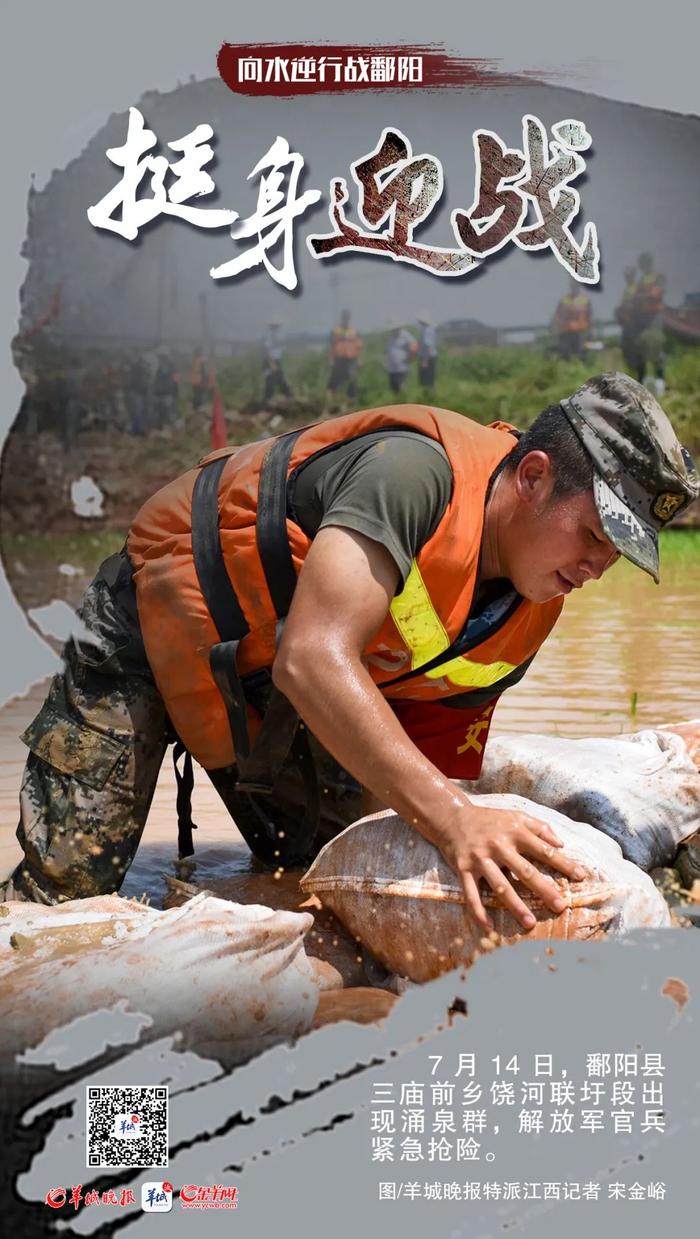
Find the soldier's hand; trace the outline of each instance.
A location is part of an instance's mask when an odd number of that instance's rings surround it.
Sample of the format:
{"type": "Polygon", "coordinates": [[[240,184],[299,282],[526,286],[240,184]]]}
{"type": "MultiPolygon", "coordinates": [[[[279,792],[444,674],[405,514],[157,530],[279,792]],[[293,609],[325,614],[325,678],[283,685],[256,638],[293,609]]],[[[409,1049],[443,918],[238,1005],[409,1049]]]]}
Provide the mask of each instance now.
{"type": "Polygon", "coordinates": [[[543,874],[532,861],[539,861],[576,882],[591,876],[583,866],[559,850],[564,846],[549,825],[520,811],[485,808],[473,805],[465,797],[464,810],[434,840],[447,862],[461,878],[468,910],[478,925],[485,929],[493,929],[493,924],[484,906],[479,890],[479,882],[482,878],[491,888],[502,906],[509,910],[526,931],[536,924],[536,918],[512,885],[509,875],[517,879],[534,893],[556,915],[565,909],[567,902],[554,882],[543,874]]]}

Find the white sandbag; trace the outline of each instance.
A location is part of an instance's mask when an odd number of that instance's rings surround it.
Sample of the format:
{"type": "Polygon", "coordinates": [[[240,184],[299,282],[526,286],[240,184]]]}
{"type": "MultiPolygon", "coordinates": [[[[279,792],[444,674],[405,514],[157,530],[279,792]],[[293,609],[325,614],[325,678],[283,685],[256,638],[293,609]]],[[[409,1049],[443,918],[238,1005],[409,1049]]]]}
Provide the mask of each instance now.
{"type": "Polygon", "coordinates": [[[4,1054],[36,1045],[49,1031],[80,1016],[125,1000],[130,1011],[146,1013],[153,1022],[148,1034],[154,1037],[182,1032],[184,1045],[230,1065],[283,1038],[297,1036],[311,1028],[321,990],[316,969],[305,954],[303,938],[314,922],[310,914],[279,911],[256,905],[237,905],[203,893],[180,907],[160,912],[112,895],[45,908],[11,901],[0,921],[3,936],[0,945],[0,1049],[4,1054]]]}
{"type": "MultiPolygon", "coordinates": [[[[483,930],[474,923],[466,908],[460,881],[436,848],[397,815],[388,811],[361,820],[327,843],[301,881],[303,891],[315,894],[389,971],[421,983],[470,960],[483,939],[483,930]]],[[[568,906],[558,916],[548,910],[534,894],[516,882],[516,888],[537,919],[535,927],[526,933],[512,915],[497,904],[492,892],[483,886],[484,901],[503,945],[526,939],[588,939],[623,934],[634,928],[668,926],[671,920],[665,901],[646,874],[624,859],[617,843],[593,828],[514,795],[469,796],[480,807],[520,810],[549,823],[563,843],[567,854],[582,863],[593,876],[577,884],[539,865],[556,883],[568,906]]]]}
{"type": "Polygon", "coordinates": [[[625,857],[646,871],[671,864],[680,843],[700,827],[700,775],[681,736],[662,729],[642,731],[631,735],[594,739],[572,739],[535,735],[492,736],[487,746],[480,779],[461,784],[468,793],[515,793],[552,808],[573,819],[589,823],[618,842],[625,857]]]}
{"type": "Polygon", "coordinates": [[[49,905],[18,901],[0,904],[0,978],[6,970],[12,970],[18,958],[17,951],[24,948],[31,951],[32,958],[51,958],[59,941],[66,948],[71,944],[76,948],[83,946],[99,946],[114,935],[115,920],[131,921],[150,916],[152,909],[141,903],[113,894],[49,905]]]}

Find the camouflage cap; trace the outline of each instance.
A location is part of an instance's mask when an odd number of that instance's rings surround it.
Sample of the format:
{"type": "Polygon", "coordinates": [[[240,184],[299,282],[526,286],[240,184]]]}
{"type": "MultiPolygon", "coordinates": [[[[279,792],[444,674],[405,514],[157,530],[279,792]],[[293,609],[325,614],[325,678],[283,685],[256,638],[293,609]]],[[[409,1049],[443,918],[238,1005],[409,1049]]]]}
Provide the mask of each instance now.
{"type": "Polygon", "coordinates": [[[659,580],[658,531],[700,495],[700,479],[690,454],[679,442],[668,418],[656,400],[644,386],[623,373],[615,372],[595,376],[582,385],[571,397],[561,402],[561,407],[594,462],[594,497],[603,528],[608,538],[625,557],[659,580]]]}

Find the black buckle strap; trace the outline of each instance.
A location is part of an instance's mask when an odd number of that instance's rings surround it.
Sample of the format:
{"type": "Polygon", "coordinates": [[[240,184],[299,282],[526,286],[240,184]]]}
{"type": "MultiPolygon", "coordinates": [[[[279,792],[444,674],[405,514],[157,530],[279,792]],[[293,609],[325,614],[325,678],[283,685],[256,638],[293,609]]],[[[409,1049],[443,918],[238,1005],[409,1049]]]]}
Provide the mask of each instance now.
{"type": "Polygon", "coordinates": [[[237,668],[237,654],[239,642],[250,630],[240,603],[227,572],[220,539],[218,498],[221,475],[230,457],[224,454],[202,467],[195,482],[192,500],[192,552],[197,576],[208,608],[221,640],[210,649],[210,666],[212,674],[225,702],[237,760],[248,756],[250,749],[246,703],[237,668]]]}
{"type": "Polygon", "coordinates": [[[256,518],[256,542],[266,581],[278,619],[283,619],[288,614],[297,581],[286,525],[287,505],[287,475],[292,452],[301,430],[296,430],[283,435],[273,442],[265,455],[260,472],[256,518]]]}
{"type": "MultiPolygon", "coordinates": [[[[281,436],[273,442],[265,455],[260,472],[256,518],[256,543],[268,587],[278,619],[277,639],[290,608],[297,580],[287,529],[287,477],[293,448],[302,430],[298,429],[281,436]]],[[[294,708],[278,690],[273,688],[253,752],[241,772],[239,787],[251,787],[268,794],[287,756],[291,755],[301,772],[305,789],[307,811],[301,830],[305,850],[311,847],[318,830],[321,797],[318,777],[306,730],[294,708]]]]}
{"type": "Polygon", "coordinates": [[[173,751],[173,763],[177,786],[176,803],[176,808],[178,823],[178,853],[179,859],[183,859],[194,854],[192,831],[198,827],[193,821],[191,807],[191,797],[194,785],[194,778],[192,758],[181,741],[177,738],[173,751]],[[184,755],[182,774],[178,768],[178,761],[184,755]]]}
{"type": "Polygon", "coordinates": [[[209,610],[222,642],[239,641],[250,631],[241,606],[227,572],[220,541],[218,495],[221,475],[230,458],[227,454],[202,467],[195,482],[192,499],[192,550],[197,577],[209,610]]]}
{"type": "Polygon", "coordinates": [[[291,750],[299,724],[299,717],[289,701],[279,690],[272,685],[264,711],[262,726],[244,763],[238,763],[240,775],[237,786],[239,790],[270,795],[275,780],[291,750]]]}
{"type": "Polygon", "coordinates": [[[238,640],[218,643],[211,647],[209,660],[212,674],[226,706],[233,741],[236,760],[239,766],[249,756],[250,748],[247,713],[247,705],[237,666],[238,640]]]}

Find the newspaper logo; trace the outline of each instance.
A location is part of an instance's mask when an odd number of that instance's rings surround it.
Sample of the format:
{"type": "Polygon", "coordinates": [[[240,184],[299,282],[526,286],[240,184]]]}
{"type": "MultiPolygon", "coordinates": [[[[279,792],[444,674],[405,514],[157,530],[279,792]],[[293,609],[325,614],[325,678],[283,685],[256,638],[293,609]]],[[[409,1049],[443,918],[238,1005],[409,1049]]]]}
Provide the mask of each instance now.
{"type": "Polygon", "coordinates": [[[228,1209],[237,1208],[238,1202],[238,1187],[219,1184],[200,1185],[194,1184],[185,1184],[180,1191],[180,1204],[183,1209],[228,1209]]]}
{"type": "Polygon", "coordinates": [[[137,1139],[146,1134],[147,1129],[142,1123],[139,1114],[135,1113],[117,1114],[114,1121],[114,1135],[119,1138],[124,1139],[137,1139]]]}
{"type": "Polygon", "coordinates": [[[141,1194],[142,1211],[156,1213],[171,1212],[173,1197],[173,1186],[168,1180],[159,1182],[147,1182],[142,1185],[141,1194]]]}

